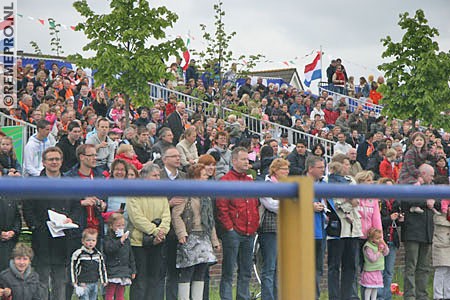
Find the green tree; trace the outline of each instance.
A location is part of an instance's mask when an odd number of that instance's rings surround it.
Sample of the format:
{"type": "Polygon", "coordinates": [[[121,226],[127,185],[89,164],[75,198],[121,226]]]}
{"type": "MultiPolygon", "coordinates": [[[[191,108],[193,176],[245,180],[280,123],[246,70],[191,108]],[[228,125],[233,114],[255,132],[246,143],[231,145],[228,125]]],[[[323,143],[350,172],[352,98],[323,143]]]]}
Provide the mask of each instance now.
{"type": "Polygon", "coordinates": [[[167,40],[163,42],[156,43],[166,37],[165,28],[172,27],[178,18],[176,14],[170,11],[165,6],[150,8],[148,0],[110,0],[111,13],[101,15],[95,14],[88,5],[86,0],[80,0],[73,3],[75,8],[86,20],[76,26],[76,30],[83,31],[90,42],[83,47],[83,51],[93,51],[96,55],[87,59],[79,54],[73,55],[68,58],[83,67],[88,67],[97,70],[93,78],[99,83],[106,83],[115,93],[121,93],[125,96],[127,116],[131,97],[134,105],[151,105],[149,100],[150,88],[147,81],[157,82],[161,78],[169,78],[170,75],[164,62],[168,60],[170,56],[177,54],[183,45],[181,39],[167,40]]]}
{"type": "Polygon", "coordinates": [[[34,41],[30,41],[30,45],[33,47],[35,54],[40,55],[42,55],[43,54],[38,44],[36,44],[38,43],[34,41]]]}
{"type": "Polygon", "coordinates": [[[408,13],[400,14],[399,24],[402,30],[406,30],[400,42],[394,42],[389,35],[381,40],[385,49],[382,55],[383,59],[389,57],[390,61],[380,65],[379,69],[385,72],[386,82],[380,89],[383,96],[382,103],[385,107],[382,112],[391,117],[405,119],[410,118],[432,124],[450,130],[450,117],[442,114],[450,109],[450,91],[448,82],[450,74],[450,52],[439,51],[438,43],[433,39],[440,34],[437,29],[430,27],[423,11],[417,10],[414,17],[410,17],[408,13]]]}
{"type": "Polygon", "coordinates": [[[215,28],[214,33],[209,33],[205,24],[200,24],[203,39],[204,39],[207,47],[203,50],[198,52],[194,50],[194,54],[199,55],[201,61],[203,62],[205,70],[211,72],[216,80],[219,80],[219,86],[222,87],[222,80],[224,72],[230,69],[233,62],[242,61],[246,61],[246,64],[241,64],[237,73],[242,76],[248,74],[251,69],[255,67],[256,63],[261,60],[264,56],[260,54],[245,56],[247,55],[240,55],[239,57],[235,57],[232,50],[229,49],[230,41],[238,34],[234,31],[230,33],[226,33],[224,20],[225,14],[223,7],[223,2],[221,0],[213,6],[215,13],[214,17],[215,21],[214,24],[215,28]]]}
{"type": "Polygon", "coordinates": [[[48,18],[49,25],[49,29],[51,37],[50,44],[52,52],[53,50],[56,54],[56,56],[61,56],[59,55],[65,53],[62,49],[61,40],[59,36],[61,25],[61,24],[54,22],[56,21],[52,18],[48,18]]]}

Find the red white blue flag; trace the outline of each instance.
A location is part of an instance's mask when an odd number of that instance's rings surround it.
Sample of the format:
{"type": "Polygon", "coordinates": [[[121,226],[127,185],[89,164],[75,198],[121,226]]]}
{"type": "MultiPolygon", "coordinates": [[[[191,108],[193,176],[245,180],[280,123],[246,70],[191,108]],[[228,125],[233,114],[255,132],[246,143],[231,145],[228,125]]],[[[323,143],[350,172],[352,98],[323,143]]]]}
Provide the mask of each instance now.
{"type": "Polygon", "coordinates": [[[320,79],[321,77],[321,66],[320,62],[321,58],[321,54],[322,53],[318,52],[316,57],[315,57],[313,62],[305,66],[304,74],[305,78],[304,83],[307,87],[310,87],[310,85],[313,80],[320,79]]]}

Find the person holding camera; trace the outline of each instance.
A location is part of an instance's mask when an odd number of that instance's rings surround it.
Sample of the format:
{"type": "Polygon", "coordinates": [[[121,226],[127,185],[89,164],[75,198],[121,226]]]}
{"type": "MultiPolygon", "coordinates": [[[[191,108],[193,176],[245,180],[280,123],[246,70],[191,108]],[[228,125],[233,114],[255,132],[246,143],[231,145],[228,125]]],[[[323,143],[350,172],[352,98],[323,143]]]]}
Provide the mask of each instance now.
{"type": "MultiPolygon", "coordinates": [[[[97,246],[100,251],[102,250],[104,233],[104,222],[101,213],[106,211],[106,202],[93,195],[88,195],[82,199],[74,199],[71,203],[70,212],[71,210],[71,218],[75,224],[79,224],[79,228],[71,230],[67,236],[68,250],[69,256],[82,245],[80,243],[82,233],[84,229],[89,228],[95,229],[98,233],[97,242],[97,246]]],[[[84,144],[77,147],[76,151],[76,155],[78,162],[71,170],[63,174],[68,177],[80,178],[86,180],[93,180],[96,178],[103,178],[104,176],[101,169],[96,166],[97,151],[95,145],[91,144],[84,144]]],[[[74,287],[70,286],[67,289],[66,299],[70,299],[74,287]]]]}
{"type": "MultiPolygon", "coordinates": [[[[165,197],[127,197],[126,204],[129,216],[129,221],[130,240],[136,263],[137,274],[131,286],[130,295],[131,300],[151,299],[164,300],[164,286],[160,282],[164,282],[166,266],[164,256],[164,247],[167,233],[169,232],[171,219],[169,203],[165,197]]],[[[141,177],[150,180],[159,180],[161,170],[157,164],[147,164],[141,171],[141,177]]]]}

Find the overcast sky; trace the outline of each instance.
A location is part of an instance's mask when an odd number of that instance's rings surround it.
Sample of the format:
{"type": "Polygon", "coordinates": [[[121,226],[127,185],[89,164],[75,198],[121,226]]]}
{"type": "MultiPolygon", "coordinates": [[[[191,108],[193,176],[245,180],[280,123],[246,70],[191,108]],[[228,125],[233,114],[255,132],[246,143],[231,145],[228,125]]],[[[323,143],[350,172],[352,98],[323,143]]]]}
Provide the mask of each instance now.
{"type": "MultiPolygon", "coordinates": [[[[332,58],[341,57],[348,73],[356,77],[379,73],[376,68],[382,61],[381,55],[383,48],[380,39],[390,34],[395,42],[401,38],[402,32],[398,26],[399,14],[406,11],[412,14],[419,8],[423,9],[430,25],[437,28],[441,34],[437,40],[442,51],[450,51],[450,0],[421,1],[417,0],[340,1],[325,0],[319,1],[311,1],[223,0],[226,13],[224,20],[227,32],[236,31],[237,34],[230,45],[236,56],[261,53],[274,63],[261,63],[255,70],[287,68],[283,61],[295,61],[290,67],[296,67],[303,80],[303,66],[313,60],[312,56],[304,57],[321,46],[324,52],[323,73],[332,58]]],[[[75,25],[82,20],[72,5],[73,1],[67,0],[18,0],[18,13],[24,16],[18,19],[19,49],[33,53],[29,41],[36,41],[45,54],[53,54],[49,44],[50,38],[47,19],[51,17],[57,22],[68,26],[75,25]],[[45,26],[30,18],[47,20],[45,26]]],[[[179,21],[167,32],[174,36],[180,35],[186,40],[188,31],[192,37],[190,47],[201,51],[205,46],[202,42],[199,24],[205,23],[212,32],[214,17],[213,4],[217,1],[207,0],[159,0],[150,2],[152,6],[164,5],[179,16],[179,21]]],[[[87,41],[82,33],[61,29],[61,36],[64,55],[80,52],[87,41]]],[[[87,0],[97,13],[107,13],[109,0],[87,0]]]]}

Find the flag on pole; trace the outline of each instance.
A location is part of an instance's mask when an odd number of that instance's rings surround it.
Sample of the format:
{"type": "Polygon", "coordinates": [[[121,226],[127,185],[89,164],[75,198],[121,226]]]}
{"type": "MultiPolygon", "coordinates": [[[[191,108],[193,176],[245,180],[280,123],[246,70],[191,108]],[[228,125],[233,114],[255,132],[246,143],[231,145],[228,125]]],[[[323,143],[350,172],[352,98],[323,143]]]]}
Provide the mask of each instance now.
{"type": "Polygon", "coordinates": [[[183,71],[186,71],[189,66],[190,58],[189,46],[190,44],[190,39],[189,34],[185,45],[186,47],[185,51],[183,53],[183,57],[185,61],[185,65],[182,67],[183,71]]]}
{"type": "Polygon", "coordinates": [[[321,78],[321,66],[320,62],[321,58],[321,54],[322,53],[318,52],[312,63],[309,64],[305,66],[304,74],[305,78],[304,83],[307,87],[309,87],[312,81],[321,78]]]}

